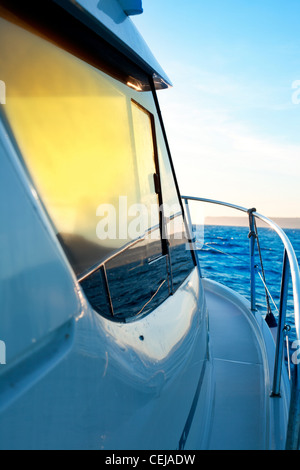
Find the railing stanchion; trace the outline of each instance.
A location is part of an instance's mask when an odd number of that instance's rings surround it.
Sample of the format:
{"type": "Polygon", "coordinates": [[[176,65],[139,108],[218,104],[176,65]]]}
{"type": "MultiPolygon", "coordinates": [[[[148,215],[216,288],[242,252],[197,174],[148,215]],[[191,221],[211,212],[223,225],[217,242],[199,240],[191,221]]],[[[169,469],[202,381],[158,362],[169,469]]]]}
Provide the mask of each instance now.
{"type": "Polygon", "coordinates": [[[256,240],[255,223],[253,212],[257,212],[255,208],[248,210],[249,218],[249,222],[250,232],[248,236],[250,240],[250,275],[251,297],[251,311],[254,312],[256,311],[256,290],[255,267],[255,244],[256,240]]]}
{"type": "Polygon", "coordinates": [[[281,289],[280,303],[278,325],[276,344],[275,363],[274,367],[273,386],[271,394],[272,397],[280,396],[280,391],[281,377],[283,356],[284,336],[286,317],[288,290],[290,271],[288,256],[286,250],[284,250],[283,268],[282,272],[281,289]]]}

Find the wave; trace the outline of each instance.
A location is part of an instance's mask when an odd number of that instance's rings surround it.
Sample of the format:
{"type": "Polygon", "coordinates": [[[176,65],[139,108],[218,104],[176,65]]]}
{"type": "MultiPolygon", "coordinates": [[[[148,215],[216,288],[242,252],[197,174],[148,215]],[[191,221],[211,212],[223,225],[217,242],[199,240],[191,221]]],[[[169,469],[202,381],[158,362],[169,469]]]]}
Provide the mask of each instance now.
{"type": "MultiPolygon", "coordinates": [[[[221,283],[240,293],[250,300],[250,270],[248,229],[244,227],[212,226],[205,226],[204,237],[199,245],[198,254],[201,266],[202,274],[206,277],[221,283]]],[[[283,260],[283,246],[281,241],[272,230],[265,228],[259,228],[259,235],[263,264],[267,286],[272,297],[271,306],[274,316],[278,319],[281,279],[283,260]],[[273,305],[273,300],[276,306],[273,305]]],[[[263,315],[267,310],[265,287],[257,275],[256,291],[257,299],[257,304],[263,315]]],[[[291,326],[290,338],[291,342],[296,338],[294,325],[292,287],[290,283],[287,311],[287,323],[291,326]]],[[[300,261],[300,229],[286,229],[285,231],[295,250],[298,261],[300,261]]],[[[255,256],[259,272],[262,272],[258,251],[255,256]]],[[[201,233],[203,238],[203,227],[201,231],[196,229],[196,234],[201,233]]]]}

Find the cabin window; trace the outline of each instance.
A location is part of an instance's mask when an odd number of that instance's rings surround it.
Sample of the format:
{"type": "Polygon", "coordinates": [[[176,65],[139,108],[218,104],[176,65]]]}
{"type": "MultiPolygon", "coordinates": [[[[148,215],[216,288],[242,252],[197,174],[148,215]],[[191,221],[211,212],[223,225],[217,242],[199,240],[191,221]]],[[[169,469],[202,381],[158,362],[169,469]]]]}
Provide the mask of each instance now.
{"type": "Polygon", "coordinates": [[[183,216],[182,206],[179,201],[178,195],[174,180],[170,163],[165,146],[163,136],[159,127],[157,134],[158,142],[159,164],[160,169],[162,188],[162,196],[164,203],[164,218],[169,248],[168,251],[170,259],[170,268],[172,272],[172,287],[174,293],[177,289],[189,275],[195,266],[195,261],[186,233],[187,232],[183,216]]]}
{"type": "Polygon", "coordinates": [[[173,293],[195,266],[191,254],[187,249],[182,212],[156,114],[152,92],[140,93],[104,73],[49,41],[0,17],[0,38],[1,42],[0,75],[7,85],[7,98],[4,110],[6,118],[23,159],[23,163],[47,211],[66,254],[92,306],[101,314],[121,320],[148,313],[173,293]],[[167,202],[168,211],[159,209],[167,202]],[[165,233],[171,234],[166,241],[165,233]]]}

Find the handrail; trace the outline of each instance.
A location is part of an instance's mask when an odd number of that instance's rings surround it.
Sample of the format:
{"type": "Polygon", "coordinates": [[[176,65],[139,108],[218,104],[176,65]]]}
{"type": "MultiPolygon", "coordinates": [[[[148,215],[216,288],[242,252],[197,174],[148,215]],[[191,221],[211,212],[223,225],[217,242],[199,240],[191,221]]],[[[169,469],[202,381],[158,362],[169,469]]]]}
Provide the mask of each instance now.
{"type": "MultiPolygon", "coordinates": [[[[286,312],[288,285],[289,276],[291,275],[293,291],[294,313],[295,332],[297,341],[300,341],[300,271],[296,255],[292,245],[289,239],[283,230],[274,222],[270,219],[259,213],[254,209],[248,209],[244,207],[221,201],[191,196],[181,196],[186,205],[188,216],[190,219],[190,214],[188,204],[189,201],[195,201],[219,205],[240,211],[248,214],[250,226],[250,246],[251,268],[251,309],[254,310],[255,306],[255,283],[254,276],[255,270],[253,237],[251,240],[253,217],[262,221],[272,228],[277,234],[283,243],[284,249],[284,257],[282,277],[278,329],[276,345],[273,385],[271,397],[280,397],[280,385],[283,357],[283,347],[286,312]]],[[[297,360],[291,382],[291,393],[289,415],[286,436],[286,450],[298,450],[300,443],[300,365],[297,360]]]]}

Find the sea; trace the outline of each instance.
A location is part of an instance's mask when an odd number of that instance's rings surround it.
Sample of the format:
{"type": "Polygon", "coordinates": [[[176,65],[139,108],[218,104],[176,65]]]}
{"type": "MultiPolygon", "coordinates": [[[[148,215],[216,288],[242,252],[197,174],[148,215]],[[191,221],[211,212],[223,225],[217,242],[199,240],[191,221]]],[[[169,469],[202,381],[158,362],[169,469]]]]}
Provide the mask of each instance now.
{"type": "MultiPolygon", "coordinates": [[[[196,227],[197,248],[203,276],[221,283],[233,289],[250,300],[250,281],[249,228],[245,227],[222,226],[216,225],[208,225],[204,227],[196,227]]],[[[265,227],[258,227],[258,233],[263,269],[262,268],[259,253],[256,246],[255,261],[257,265],[256,288],[257,307],[263,316],[267,313],[266,288],[262,280],[264,272],[271,310],[277,320],[280,301],[280,294],[284,249],[281,240],[273,230],[265,227]]],[[[290,343],[296,339],[295,330],[292,283],[290,279],[286,324],[290,326],[288,337],[290,343]]],[[[300,260],[300,229],[284,229],[285,233],[289,238],[294,248],[299,264],[300,260]]]]}

